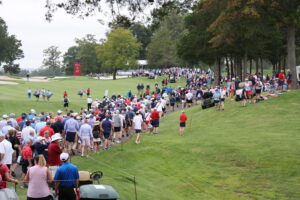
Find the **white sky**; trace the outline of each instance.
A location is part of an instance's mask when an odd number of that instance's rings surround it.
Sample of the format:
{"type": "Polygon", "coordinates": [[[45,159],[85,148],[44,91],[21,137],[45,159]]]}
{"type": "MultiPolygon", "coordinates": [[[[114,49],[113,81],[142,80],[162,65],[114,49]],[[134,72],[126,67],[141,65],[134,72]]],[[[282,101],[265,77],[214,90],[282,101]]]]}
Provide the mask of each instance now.
{"type": "Polygon", "coordinates": [[[104,38],[106,33],[109,29],[107,25],[102,25],[96,20],[101,17],[88,17],[83,20],[73,16],[65,14],[62,10],[57,11],[54,16],[52,21],[50,23],[45,20],[45,0],[3,0],[3,3],[0,7],[0,17],[4,19],[8,27],[9,34],[16,35],[17,39],[22,40],[22,48],[25,57],[22,59],[15,62],[20,64],[21,69],[36,69],[42,65],[43,55],[43,50],[53,45],[58,46],[60,51],[65,52],[70,47],[75,44],[74,39],[83,37],[87,34],[91,34],[95,35],[97,39],[104,38]]]}

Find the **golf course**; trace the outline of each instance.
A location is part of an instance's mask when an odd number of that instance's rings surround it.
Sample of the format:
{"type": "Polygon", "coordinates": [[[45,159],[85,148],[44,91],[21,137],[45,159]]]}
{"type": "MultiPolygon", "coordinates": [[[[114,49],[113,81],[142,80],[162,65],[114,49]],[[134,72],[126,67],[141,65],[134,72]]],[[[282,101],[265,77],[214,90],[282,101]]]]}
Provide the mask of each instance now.
{"type": "MultiPolygon", "coordinates": [[[[300,200],[300,122],[300,91],[288,91],[276,98],[242,107],[240,103],[229,99],[225,100],[225,112],[217,111],[213,108],[202,110],[199,105],[185,110],[188,118],[185,134],[181,137],[178,132],[180,111],[169,114],[161,120],[159,135],[142,134],[141,144],[136,145],[132,139],[121,145],[115,145],[112,149],[95,154],[91,154],[87,157],[72,157],[71,162],[77,166],[79,170],[96,171],[102,171],[104,175],[100,182],[114,187],[120,195],[122,200],[203,200],[247,200],[253,199],[262,200],[266,199],[279,200],[300,200]],[[133,183],[136,179],[136,191],[133,183]]],[[[149,86],[153,89],[156,81],[160,86],[162,78],[157,80],[151,80],[144,78],[135,78],[115,80],[98,80],[88,77],[67,77],[63,79],[57,79],[47,82],[29,82],[21,80],[14,81],[18,85],[0,85],[0,115],[14,112],[18,116],[24,112],[28,113],[32,109],[45,112],[63,110],[63,92],[67,90],[70,101],[70,109],[77,112],[81,107],[86,107],[86,97],[81,98],[76,94],[81,88],[85,90],[90,87],[92,99],[102,99],[106,89],[109,96],[113,94],[120,94],[124,96],[130,88],[136,94],[136,86],[139,82],[149,86]],[[32,90],[45,88],[51,90],[54,94],[48,103],[41,98],[38,103],[34,96],[28,101],[27,94],[28,87],[32,90]]],[[[17,192],[21,200],[26,199],[26,190],[17,188],[17,192]]],[[[174,83],[171,87],[185,86],[184,80],[174,83]]]]}

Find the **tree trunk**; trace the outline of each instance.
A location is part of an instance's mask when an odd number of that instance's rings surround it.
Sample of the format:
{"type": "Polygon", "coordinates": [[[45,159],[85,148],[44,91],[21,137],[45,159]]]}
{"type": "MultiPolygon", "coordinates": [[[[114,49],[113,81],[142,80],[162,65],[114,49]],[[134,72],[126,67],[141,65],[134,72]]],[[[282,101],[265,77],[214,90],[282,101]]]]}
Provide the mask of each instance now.
{"type": "Polygon", "coordinates": [[[286,72],[286,57],[284,57],[283,60],[283,68],[285,74],[286,72]]]}
{"type": "Polygon", "coordinates": [[[250,71],[249,69],[250,73],[251,74],[252,74],[252,70],[253,64],[252,59],[250,59],[250,71]]]}
{"type": "Polygon", "coordinates": [[[220,58],[216,58],[214,66],[214,78],[215,82],[214,80],[214,85],[220,85],[221,68],[221,60],[220,58]]]}
{"type": "Polygon", "coordinates": [[[263,59],[261,57],[260,60],[261,64],[260,62],[261,72],[261,76],[263,77],[264,72],[263,63],[263,59]]]}
{"type": "Polygon", "coordinates": [[[296,53],[295,36],[295,26],[294,24],[290,24],[287,29],[287,47],[288,59],[287,64],[290,71],[292,75],[292,81],[291,88],[294,89],[298,89],[297,79],[296,66],[296,53]]]}
{"type": "Polygon", "coordinates": [[[242,81],[246,81],[245,80],[247,76],[247,67],[248,57],[247,52],[246,52],[243,59],[243,72],[242,81]]]}
{"type": "Polygon", "coordinates": [[[227,81],[230,77],[230,72],[229,59],[230,58],[226,57],[226,61],[227,75],[227,81]]]}
{"type": "Polygon", "coordinates": [[[113,73],[113,80],[117,80],[116,79],[117,70],[114,70],[113,73]]]}
{"type": "Polygon", "coordinates": [[[238,74],[239,80],[242,80],[243,78],[243,71],[242,64],[242,60],[239,60],[238,65],[238,74]]]}
{"type": "Polygon", "coordinates": [[[231,64],[231,74],[230,78],[232,79],[234,76],[234,65],[232,57],[230,60],[231,64]]]}
{"type": "Polygon", "coordinates": [[[256,69],[255,73],[258,74],[259,68],[259,59],[257,59],[256,62],[256,69]]]}

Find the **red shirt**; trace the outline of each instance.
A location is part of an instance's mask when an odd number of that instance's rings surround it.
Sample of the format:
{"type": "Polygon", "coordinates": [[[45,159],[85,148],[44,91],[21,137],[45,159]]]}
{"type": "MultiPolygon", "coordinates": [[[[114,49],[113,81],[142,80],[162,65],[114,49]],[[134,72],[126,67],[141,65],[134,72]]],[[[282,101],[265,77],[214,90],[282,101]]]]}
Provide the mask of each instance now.
{"type": "Polygon", "coordinates": [[[55,134],[53,129],[48,126],[45,127],[40,130],[39,136],[45,137],[44,136],[44,132],[47,131],[49,132],[49,136],[51,137],[53,137],[51,136],[55,134]]]}
{"type": "Polygon", "coordinates": [[[63,94],[63,96],[64,98],[68,96],[66,92],[63,94]]]}
{"type": "Polygon", "coordinates": [[[6,188],[6,182],[5,173],[9,173],[9,169],[8,169],[7,165],[3,164],[0,166],[0,189],[2,189],[6,188]]]}
{"type": "Polygon", "coordinates": [[[183,113],[182,113],[179,118],[180,118],[180,122],[186,122],[187,120],[187,116],[183,113]]]}
{"type": "Polygon", "coordinates": [[[153,111],[150,116],[151,119],[154,120],[159,120],[160,118],[159,112],[155,111],[153,111]]]}
{"type": "Polygon", "coordinates": [[[57,143],[53,142],[48,146],[48,162],[50,166],[58,166],[62,164],[62,163],[60,159],[60,155],[62,152],[62,151],[57,143]]]}
{"type": "Polygon", "coordinates": [[[22,151],[22,155],[24,160],[28,160],[28,156],[29,156],[31,160],[32,158],[32,154],[33,156],[32,149],[30,148],[31,147],[27,145],[23,147],[22,151]]]}
{"type": "Polygon", "coordinates": [[[278,77],[280,81],[284,81],[285,77],[284,73],[279,73],[278,77]]]}

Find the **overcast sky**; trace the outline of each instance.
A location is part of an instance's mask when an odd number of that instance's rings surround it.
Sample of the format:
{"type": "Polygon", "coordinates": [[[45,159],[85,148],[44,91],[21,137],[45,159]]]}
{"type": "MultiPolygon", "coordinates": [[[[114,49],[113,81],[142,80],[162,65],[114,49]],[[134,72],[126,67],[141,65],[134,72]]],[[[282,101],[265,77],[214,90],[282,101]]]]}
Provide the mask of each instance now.
{"type": "Polygon", "coordinates": [[[71,46],[75,44],[74,39],[83,37],[87,34],[95,34],[97,39],[104,38],[106,32],[110,29],[105,25],[101,25],[97,20],[101,16],[90,17],[83,20],[66,14],[62,11],[56,12],[53,19],[50,23],[45,20],[45,0],[3,0],[3,4],[0,7],[0,17],[4,19],[8,27],[9,34],[16,35],[18,39],[22,41],[22,47],[25,56],[22,60],[17,61],[22,69],[36,69],[42,65],[43,55],[43,50],[53,45],[58,46],[61,51],[64,52],[71,46]]]}

